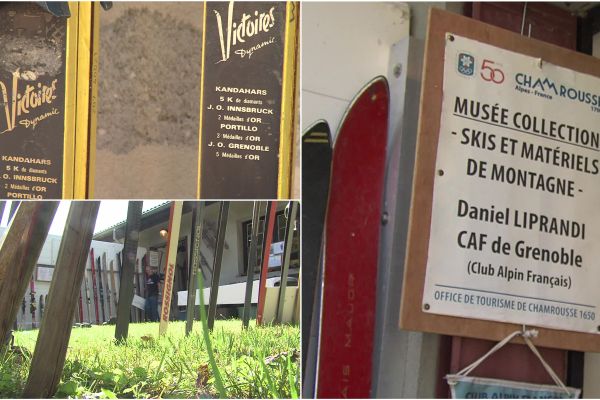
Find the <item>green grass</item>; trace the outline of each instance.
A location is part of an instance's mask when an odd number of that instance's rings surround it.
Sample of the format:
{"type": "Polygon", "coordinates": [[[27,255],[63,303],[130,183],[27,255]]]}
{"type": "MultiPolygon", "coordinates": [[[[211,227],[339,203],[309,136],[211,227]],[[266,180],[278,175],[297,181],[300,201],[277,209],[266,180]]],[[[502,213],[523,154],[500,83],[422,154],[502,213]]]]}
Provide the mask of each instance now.
{"type": "MultiPolygon", "coordinates": [[[[295,326],[277,325],[258,327],[251,321],[249,330],[242,330],[240,320],[216,321],[214,330],[210,335],[215,362],[223,382],[224,393],[216,388],[214,368],[210,366],[205,341],[202,335],[201,323],[195,323],[193,333],[185,338],[185,322],[173,322],[169,324],[168,334],[163,337],[158,337],[158,323],[129,324],[129,340],[119,346],[114,340],[114,326],[94,326],[90,328],[73,328],[70,341],[64,370],[56,397],[133,398],[172,398],[221,397],[254,398],[297,397],[299,392],[299,361],[298,352],[300,340],[299,328],[295,326]]],[[[0,398],[20,397],[27,377],[31,356],[12,353],[0,354],[0,398]]],[[[15,332],[15,345],[22,346],[33,352],[38,331],[15,332]]]]}

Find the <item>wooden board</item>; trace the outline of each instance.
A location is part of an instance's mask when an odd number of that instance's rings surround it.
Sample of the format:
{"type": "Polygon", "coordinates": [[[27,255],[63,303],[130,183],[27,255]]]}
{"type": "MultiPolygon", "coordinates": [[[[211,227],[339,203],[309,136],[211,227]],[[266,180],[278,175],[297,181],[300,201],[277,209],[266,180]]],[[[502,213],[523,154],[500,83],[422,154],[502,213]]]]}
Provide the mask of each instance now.
{"type": "MultiPolygon", "coordinates": [[[[424,66],[424,76],[421,97],[419,125],[412,195],[412,201],[402,294],[400,317],[400,328],[404,329],[500,341],[513,331],[522,329],[521,325],[428,314],[421,310],[428,253],[432,206],[434,176],[441,115],[445,40],[446,32],[451,33],[511,51],[541,59],[578,72],[600,77],[600,60],[592,57],[520,35],[466,17],[431,8],[424,66]]],[[[540,335],[533,341],[538,346],[573,350],[600,352],[600,335],[538,328],[540,335]]]]}

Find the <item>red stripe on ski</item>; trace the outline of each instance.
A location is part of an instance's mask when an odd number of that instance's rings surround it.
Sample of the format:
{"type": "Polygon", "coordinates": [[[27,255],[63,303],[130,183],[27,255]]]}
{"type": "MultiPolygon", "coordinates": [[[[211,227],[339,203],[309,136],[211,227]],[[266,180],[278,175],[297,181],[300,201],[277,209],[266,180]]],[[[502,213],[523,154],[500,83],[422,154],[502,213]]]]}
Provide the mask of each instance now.
{"type": "Polygon", "coordinates": [[[325,256],[317,392],[318,398],[370,398],[373,341],[375,317],[377,268],[387,135],[389,100],[388,86],[384,78],[377,78],[363,89],[351,106],[342,123],[334,144],[331,181],[325,231],[325,256]]]}
{"type": "Polygon", "coordinates": [[[272,242],[274,225],[276,217],[277,201],[270,201],[269,215],[264,217],[268,219],[268,223],[265,232],[266,236],[264,244],[264,249],[259,285],[259,291],[257,311],[257,324],[261,326],[263,318],[266,295],[266,281],[268,273],[268,269],[270,250],[272,242]]]}

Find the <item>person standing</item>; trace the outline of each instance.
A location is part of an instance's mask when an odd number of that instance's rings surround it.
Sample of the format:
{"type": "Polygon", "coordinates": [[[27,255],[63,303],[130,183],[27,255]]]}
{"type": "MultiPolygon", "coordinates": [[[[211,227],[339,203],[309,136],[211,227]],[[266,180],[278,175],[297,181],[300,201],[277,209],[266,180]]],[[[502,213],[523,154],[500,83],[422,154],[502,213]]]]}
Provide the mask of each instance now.
{"type": "Polygon", "coordinates": [[[151,322],[155,322],[159,321],[158,306],[158,298],[160,291],[160,284],[164,281],[164,277],[159,274],[157,267],[146,266],[146,280],[147,296],[145,306],[146,319],[151,322]]]}

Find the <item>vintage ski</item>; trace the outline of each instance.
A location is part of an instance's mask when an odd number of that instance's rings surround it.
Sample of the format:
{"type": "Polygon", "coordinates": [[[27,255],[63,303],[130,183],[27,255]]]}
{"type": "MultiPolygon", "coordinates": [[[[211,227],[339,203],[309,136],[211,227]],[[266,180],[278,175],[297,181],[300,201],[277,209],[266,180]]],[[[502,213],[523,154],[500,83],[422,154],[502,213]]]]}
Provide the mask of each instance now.
{"type": "MultiPolygon", "coordinates": [[[[332,152],[330,128],[326,121],[318,121],[310,127],[302,137],[302,154],[303,160],[302,177],[303,199],[302,210],[302,323],[302,355],[302,382],[307,383],[306,369],[309,342],[311,338],[310,332],[315,300],[315,289],[321,282],[321,278],[318,273],[319,267],[319,259],[321,252],[322,237],[329,190],[332,152]]],[[[315,365],[312,365],[310,369],[314,375],[315,365]]],[[[315,382],[313,377],[307,381],[315,382]]],[[[313,341],[317,338],[313,336],[313,341]]]]}
{"type": "Polygon", "coordinates": [[[99,314],[99,310],[97,288],[96,280],[95,273],[96,275],[95,268],[95,261],[93,247],[91,250],[90,248],[91,269],[92,285],[92,289],[96,319],[96,324],[100,324],[99,314]]]}
{"type": "Polygon", "coordinates": [[[116,285],[116,281],[115,276],[116,271],[114,269],[114,262],[112,259],[109,264],[110,264],[110,278],[112,289],[112,300],[115,307],[115,315],[116,317],[116,312],[118,305],[118,289],[116,285]]]}
{"type": "Polygon", "coordinates": [[[33,275],[30,281],[30,311],[32,318],[32,329],[36,329],[36,312],[37,306],[35,296],[35,283],[33,275]]]}
{"type": "Polygon", "coordinates": [[[86,303],[87,317],[87,322],[91,324],[92,319],[91,318],[91,314],[90,305],[91,301],[88,284],[87,271],[87,264],[84,276],[85,296],[86,303]]]}
{"type": "Polygon", "coordinates": [[[43,318],[44,306],[44,299],[43,295],[40,295],[39,300],[39,307],[40,313],[39,311],[40,317],[40,322],[43,318]]]}
{"type": "Polygon", "coordinates": [[[101,262],[101,258],[99,255],[96,259],[97,270],[98,280],[98,286],[99,300],[102,317],[101,323],[102,321],[102,323],[107,320],[106,319],[105,307],[104,298],[104,287],[103,283],[101,270],[102,268],[101,262]]]}
{"type": "Polygon", "coordinates": [[[106,256],[106,252],[103,252],[102,257],[102,265],[103,271],[102,278],[103,276],[104,285],[106,288],[106,299],[108,310],[108,316],[107,321],[111,319],[112,318],[112,314],[111,295],[113,289],[110,287],[108,279],[108,272],[106,256]]]}
{"type": "Polygon", "coordinates": [[[83,301],[82,292],[83,288],[80,288],[78,303],[78,316],[79,320],[78,321],[79,323],[83,323],[83,301]]]}
{"type": "MultiPolygon", "coordinates": [[[[139,273],[140,262],[139,258],[136,258],[136,260],[134,272],[134,292],[136,296],[140,296],[140,271],[139,273]]],[[[137,322],[141,322],[141,314],[140,310],[136,307],[134,307],[134,313],[136,321],[137,322]]]]}
{"type": "Polygon", "coordinates": [[[160,316],[159,334],[163,335],[167,332],[169,320],[173,292],[174,276],[175,272],[180,229],[183,203],[182,201],[175,201],[171,203],[170,212],[167,241],[167,254],[166,258],[164,286],[163,293],[163,298],[160,316]]]}
{"type": "Polygon", "coordinates": [[[351,104],[342,121],[333,148],[332,169],[324,239],[324,273],[323,277],[321,323],[317,378],[317,398],[370,398],[373,338],[374,334],[377,267],[385,165],[389,103],[389,91],[385,78],[378,77],[365,86],[351,104]]]}

